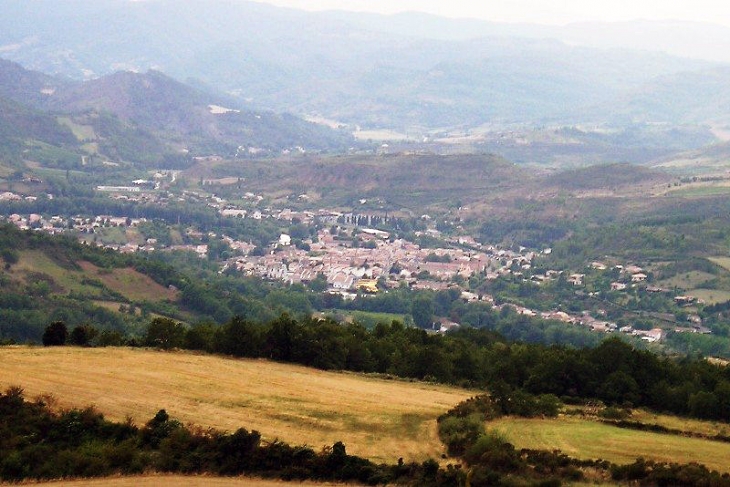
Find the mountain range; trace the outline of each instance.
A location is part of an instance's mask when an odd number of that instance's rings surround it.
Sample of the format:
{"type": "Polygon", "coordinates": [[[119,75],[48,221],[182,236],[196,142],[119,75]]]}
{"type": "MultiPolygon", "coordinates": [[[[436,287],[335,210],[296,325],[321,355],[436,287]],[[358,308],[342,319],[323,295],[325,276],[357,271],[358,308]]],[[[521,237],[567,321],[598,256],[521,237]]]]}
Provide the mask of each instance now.
{"type": "Polygon", "coordinates": [[[305,121],[291,115],[237,108],[235,99],[181,83],[158,71],[144,73],[118,72],[83,82],[55,77],[28,70],[13,62],[0,60],[0,140],[6,148],[15,147],[15,159],[19,158],[17,151],[23,149],[23,142],[36,141],[70,152],[126,162],[152,164],[158,162],[167,154],[207,155],[211,153],[232,156],[242,151],[248,156],[259,153],[268,154],[297,149],[321,151],[331,149],[346,150],[354,141],[349,134],[305,121]]]}
{"type": "MultiPolygon", "coordinates": [[[[34,69],[78,79],[94,78],[122,70],[158,70],[197,85],[210,86],[233,97],[250,109],[282,111],[328,119],[355,128],[385,128],[425,132],[490,124],[573,124],[635,121],[670,122],[693,98],[686,88],[708,73],[716,73],[716,85],[722,86],[724,58],[703,53],[722,52],[720,48],[688,52],[669,48],[670,53],[656,51],[663,39],[674,36],[671,45],[689,45],[685,40],[705,28],[707,39],[729,40],[728,29],[687,24],[638,23],[601,25],[576,24],[559,28],[444,19],[417,14],[389,16],[335,12],[311,13],[245,1],[149,0],[134,2],[127,0],[35,0],[6,0],[0,26],[0,55],[34,69]],[[642,29],[656,33],[645,40],[639,34],[642,29]]],[[[690,117],[696,124],[724,120],[724,112],[712,99],[690,117]]]]}

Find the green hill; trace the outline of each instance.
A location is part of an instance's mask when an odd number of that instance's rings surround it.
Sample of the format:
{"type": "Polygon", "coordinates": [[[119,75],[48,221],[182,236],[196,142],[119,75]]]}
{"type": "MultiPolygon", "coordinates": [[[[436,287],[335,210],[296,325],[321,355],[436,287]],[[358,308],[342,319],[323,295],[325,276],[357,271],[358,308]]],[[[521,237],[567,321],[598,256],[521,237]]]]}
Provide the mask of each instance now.
{"type": "Polygon", "coordinates": [[[234,157],[240,153],[246,155],[270,155],[289,150],[304,151],[344,151],[355,143],[349,134],[302,120],[291,115],[242,109],[231,97],[216,94],[181,83],[157,71],[145,73],[120,72],[85,82],[71,82],[26,69],[15,63],[0,59],[0,162],[11,161],[22,168],[21,161],[33,161],[43,166],[78,169],[84,163],[94,167],[108,161],[150,167],[178,168],[189,164],[189,156],[218,154],[234,157]],[[39,142],[44,145],[39,148],[32,145],[39,142]],[[30,152],[23,152],[31,144],[30,152]]]}
{"type": "Polygon", "coordinates": [[[406,208],[418,211],[428,207],[450,207],[479,199],[494,192],[506,190],[535,179],[531,173],[493,154],[454,155],[418,154],[404,154],[373,156],[344,156],[321,158],[286,159],[224,163],[214,166],[199,164],[188,172],[189,177],[243,177],[250,189],[281,197],[310,192],[317,193],[317,203],[323,205],[359,205],[358,200],[369,200],[378,207],[395,209],[406,208]]]}
{"type": "Polygon", "coordinates": [[[608,164],[606,165],[598,165],[572,170],[564,171],[548,177],[544,180],[544,184],[556,188],[575,191],[604,190],[637,192],[644,188],[668,183],[673,179],[668,173],[629,164],[608,164]]]}
{"type": "Polygon", "coordinates": [[[349,135],[287,115],[280,115],[264,111],[256,112],[240,108],[235,100],[225,96],[208,93],[179,82],[157,71],[150,71],[144,74],[119,72],[59,91],[48,99],[48,106],[59,111],[74,113],[111,113],[124,122],[154,134],[172,147],[184,148],[199,153],[219,152],[226,154],[235,154],[239,147],[277,153],[284,149],[293,149],[299,146],[309,150],[344,149],[354,142],[349,135]]]}

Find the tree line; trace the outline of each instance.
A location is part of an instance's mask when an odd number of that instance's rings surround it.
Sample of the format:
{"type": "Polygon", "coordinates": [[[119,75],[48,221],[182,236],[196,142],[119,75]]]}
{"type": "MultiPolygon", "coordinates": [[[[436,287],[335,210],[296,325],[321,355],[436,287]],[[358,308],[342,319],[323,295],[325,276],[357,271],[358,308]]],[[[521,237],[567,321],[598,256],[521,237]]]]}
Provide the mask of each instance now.
{"type": "Polygon", "coordinates": [[[190,327],[166,318],[156,318],[150,322],[143,337],[127,343],[165,349],[181,348],[238,357],[264,358],[328,370],[347,370],[482,388],[492,391],[509,390],[541,395],[550,394],[569,402],[584,400],[600,400],[607,404],[625,407],[645,407],[658,411],[699,418],[730,421],[730,368],[714,365],[702,359],[662,357],[650,352],[636,349],[617,338],[608,338],[595,348],[575,348],[509,342],[496,332],[469,328],[442,335],[432,333],[394,321],[390,324],[378,324],[371,331],[358,324],[341,324],[332,320],[309,318],[297,320],[284,313],[277,319],[264,323],[255,323],[237,316],[222,325],[204,324],[190,327]]]}

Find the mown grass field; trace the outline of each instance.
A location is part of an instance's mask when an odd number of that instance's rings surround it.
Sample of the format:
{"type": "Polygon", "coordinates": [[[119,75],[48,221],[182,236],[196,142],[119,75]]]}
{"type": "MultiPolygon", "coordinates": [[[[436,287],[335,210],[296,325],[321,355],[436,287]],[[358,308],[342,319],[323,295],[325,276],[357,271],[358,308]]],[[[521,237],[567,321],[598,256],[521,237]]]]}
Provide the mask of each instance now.
{"type": "Polygon", "coordinates": [[[656,283],[657,286],[671,289],[676,288],[688,290],[701,287],[701,285],[717,277],[707,272],[695,271],[690,271],[692,272],[680,273],[668,279],[661,280],[656,283]]]}
{"type": "Polygon", "coordinates": [[[333,309],[320,314],[322,316],[334,317],[343,321],[359,323],[368,328],[373,328],[379,323],[390,323],[395,320],[402,323],[409,319],[410,315],[380,312],[354,311],[349,310],[333,309]]]}
{"type": "Polygon", "coordinates": [[[633,410],[629,420],[649,425],[659,425],[671,429],[711,436],[719,434],[724,435],[730,435],[730,424],[714,421],[701,420],[668,415],[664,414],[656,414],[650,411],[644,410],[633,410]]]}
{"type": "Polygon", "coordinates": [[[84,125],[78,124],[73,121],[67,117],[58,117],[58,122],[63,125],[67,126],[73,133],[76,138],[80,141],[89,140],[93,140],[97,138],[97,136],[93,127],[89,125],[84,125]]]}
{"type": "Polygon", "coordinates": [[[661,434],[624,429],[590,420],[572,417],[565,417],[554,419],[530,419],[507,417],[488,423],[487,428],[501,431],[517,448],[558,449],[569,456],[585,459],[604,459],[621,464],[631,463],[639,457],[661,461],[686,463],[697,462],[722,472],[730,472],[730,443],[726,443],[667,434],[661,434]]]}
{"type": "Polygon", "coordinates": [[[64,268],[44,253],[40,251],[31,250],[21,252],[18,263],[12,267],[12,278],[35,281],[34,273],[39,273],[44,274],[52,279],[54,284],[61,287],[63,293],[88,291],[91,294],[98,294],[98,290],[92,288],[81,283],[80,272],[64,268]]]}
{"type": "Polygon", "coordinates": [[[686,187],[682,187],[668,191],[668,194],[672,196],[683,197],[700,197],[724,195],[730,194],[730,186],[725,182],[720,183],[696,183],[686,187]]]}
{"type": "Polygon", "coordinates": [[[729,271],[730,271],[730,257],[709,257],[708,260],[721,267],[729,271]]]}
{"type": "Polygon", "coordinates": [[[725,302],[730,300],[730,291],[725,290],[713,289],[690,289],[685,294],[692,296],[703,301],[708,304],[715,304],[725,302]]]}
{"type": "Polygon", "coordinates": [[[438,458],[443,452],[443,446],[437,436],[436,417],[475,393],[467,390],[427,384],[382,379],[347,373],[324,372],[303,367],[258,360],[233,359],[179,352],[159,352],[150,350],[117,348],[86,349],[69,347],[49,348],[15,346],[0,348],[0,387],[19,385],[25,389],[27,397],[50,393],[57,399],[59,407],[86,406],[93,405],[110,419],[123,420],[129,415],[139,426],[150,420],[158,410],[164,408],[173,417],[183,422],[230,431],[242,427],[259,430],[267,440],[279,439],[294,444],[306,444],[316,449],[343,441],[350,453],[367,457],[376,461],[421,460],[429,457],[438,458]]]}

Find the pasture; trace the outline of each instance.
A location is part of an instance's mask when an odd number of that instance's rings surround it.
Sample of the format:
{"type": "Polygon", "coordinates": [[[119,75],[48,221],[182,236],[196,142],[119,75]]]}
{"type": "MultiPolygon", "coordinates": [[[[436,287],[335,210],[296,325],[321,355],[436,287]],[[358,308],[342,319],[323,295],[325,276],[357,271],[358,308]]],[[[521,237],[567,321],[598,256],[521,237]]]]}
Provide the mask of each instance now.
{"type": "Polygon", "coordinates": [[[72,292],[82,293],[91,296],[97,296],[101,294],[100,288],[92,283],[97,282],[133,301],[140,301],[144,300],[153,301],[167,300],[174,301],[177,297],[177,293],[155,282],[149,277],[130,268],[108,270],[99,268],[88,262],[79,262],[77,269],[57,262],[44,252],[33,250],[21,252],[18,263],[12,267],[12,274],[15,279],[21,279],[27,282],[35,282],[39,280],[45,280],[50,283],[51,288],[55,293],[64,294],[72,292]]]}
{"type": "Polygon", "coordinates": [[[646,432],[620,428],[599,422],[573,417],[563,417],[555,419],[531,419],[507,417],[488,423],[487,428],[503,432],[507,440],[519,448],[527,448],[552,450],[557,449],[570,456],[583,459],[604,459],[620,464],[632,463],[639,457],[660,461],[685,463],[698,462],[721,472],[730,472],[730,444],[721,442],[675,435],[646,432]]]}

